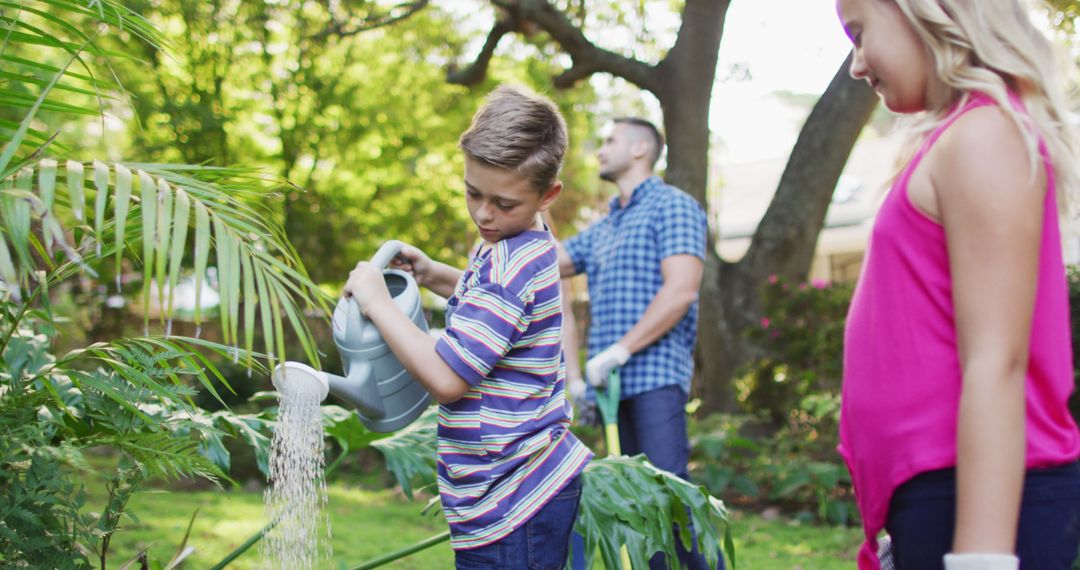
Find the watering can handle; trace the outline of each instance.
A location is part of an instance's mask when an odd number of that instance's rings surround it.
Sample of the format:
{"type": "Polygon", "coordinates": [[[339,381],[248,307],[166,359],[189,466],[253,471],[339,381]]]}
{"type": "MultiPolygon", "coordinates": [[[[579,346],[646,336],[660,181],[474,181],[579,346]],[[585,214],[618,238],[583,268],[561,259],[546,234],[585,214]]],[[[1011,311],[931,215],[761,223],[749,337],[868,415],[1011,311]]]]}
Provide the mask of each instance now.
{"type": "Polygon", "coordinates": [[[396,240],[391,240],[386,242],[382,245],[371,259],[370,263],[381,269],[385,269],[391,260],[401,252],[405,245],[403,242],[396,240]]]}
{"type": "MultiPolygon", "coordinates": [[[[352,299],[344,299],[346,315],[345,325],[346,329],[346,338],[354,338],[359,339],[366,322],[361,313],[359,305],[352,299]]],[[[380,269],[384,269],[389,263],[403,248],[405,244],[397,240],[389,240],[382,245],[371,259],[371,263],[380,269]]]]}

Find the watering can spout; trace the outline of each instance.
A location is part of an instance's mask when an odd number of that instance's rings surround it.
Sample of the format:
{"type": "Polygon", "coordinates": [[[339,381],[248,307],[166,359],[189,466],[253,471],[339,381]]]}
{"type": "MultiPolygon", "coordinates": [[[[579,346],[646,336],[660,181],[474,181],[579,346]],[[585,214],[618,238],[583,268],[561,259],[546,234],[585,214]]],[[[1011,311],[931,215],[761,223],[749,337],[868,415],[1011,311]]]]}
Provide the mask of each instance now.
{"type": "MultiPolygon", "coordinates": [[[[355,409],[362,423],[370,430],[384,433],[402,429],[421,415],[432,400],[424,388],[413,379],[388,346],[376,328],[366,321],[355,301],[343,298],[339,301],[332,318],[333,338],[343,362],[345,377],[314,370],[302,363],[286,362],[274,369],[273,383],[282,394],[302,388],[315,391],[321,401],[330,392],[355,409]]],[[[428,331],[420,300],[419,290],[412,276],[404,271],[385,269],[384,279],[393,302],[421,330],[428,331]]],[[[398,241],[390,241],[383,245],[372,259],[374,265],[384,268],[405,245],[398,241]]]]}
{"type": "Polygon", "coordinates": [[[351,364],[348,371],[349,377],[327,374],[329,392],[351,404],[363,417],[374,419],[383,419],[385,415],[385,408],[379,391],[377,382],[371,380],[371,365],[364,361],[356,361],[351,364]]]}

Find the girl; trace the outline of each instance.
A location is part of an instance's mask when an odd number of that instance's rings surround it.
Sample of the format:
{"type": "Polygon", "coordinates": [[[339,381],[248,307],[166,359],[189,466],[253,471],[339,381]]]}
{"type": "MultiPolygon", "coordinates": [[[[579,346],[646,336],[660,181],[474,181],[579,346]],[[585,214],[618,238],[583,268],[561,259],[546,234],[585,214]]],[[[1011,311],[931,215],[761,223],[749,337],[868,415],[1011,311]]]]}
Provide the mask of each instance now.
{"type": "Polygon", "coordinates": [[[1059,234],[1059,211],[1076,178],[1063,94],[1053,72],[1052,46],[1031,24],[1019,0],[837,0],[838,14],[854,46],[851,75],[868,81],[891,111],[918,116],[915,152],[895,180],[876,218],[866,260],[847,320],[840,450],[851,472],[867,540],[858,558],[860,569],[876,569],[875,540],[882,527],[891,535],[894,561],[898,569],[969,569],[1070,568],[1080,545],[1080,435],[1066,405],[1073,386],[1069,309],[1059,234]]]}

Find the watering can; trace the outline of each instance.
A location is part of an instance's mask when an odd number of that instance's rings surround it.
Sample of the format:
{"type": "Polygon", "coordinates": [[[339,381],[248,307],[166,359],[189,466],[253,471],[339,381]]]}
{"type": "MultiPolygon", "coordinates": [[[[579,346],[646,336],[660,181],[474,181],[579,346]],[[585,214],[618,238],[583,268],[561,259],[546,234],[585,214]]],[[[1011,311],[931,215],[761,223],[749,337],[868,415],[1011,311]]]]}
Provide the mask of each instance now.
{"type": "MultiPolygon", "coordinates": [[[[420,416],[430,403],[429,393],[413,379],[388,346],[375,326],[363,317],[358,304],[351,299],[341,298],[332,316],[333,338],[342,359],[345,377],[327,373],[296,362],[284,362],[276,367],[272,376],[273,385],[283,394],[302,389],[315,391],[321,401],[330,392],[355,409],[362,423],[370,430],[383,433],[400,430],[420,416]]],[[[384,279],[394,304],[422,330],[426,332],[428,328],[421,305],[419,289],[412,275],[403,271],[384,268],[405,246],[401,241],[391,240],[382,245],[371,260],[372,264],[383,269],[384,279]]]]}

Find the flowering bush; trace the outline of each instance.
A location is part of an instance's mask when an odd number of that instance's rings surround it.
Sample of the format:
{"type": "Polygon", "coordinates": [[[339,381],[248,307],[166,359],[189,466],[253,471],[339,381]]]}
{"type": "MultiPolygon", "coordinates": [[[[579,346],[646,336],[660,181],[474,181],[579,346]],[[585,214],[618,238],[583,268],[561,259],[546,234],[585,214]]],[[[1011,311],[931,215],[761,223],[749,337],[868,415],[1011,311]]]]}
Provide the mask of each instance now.
{"type": "Polygon", "coordinates": [[[777,429],[794,420],[802,401],[809,396],[824,394],[838,395],[842,376],[843,327],[853,288],[849,285],[828,283],[819,280],[793,285],[775,276],[769,276],[763,294],[764,314],[758,325],[745,332],[762,351],[745,367],[737,382],[739,399],[746,412],[765,417],[777,429]]]}
{"type": "Polygon", "coordinates": [[[843,326],[853,287],[817,281],[792,285],[773,275],[764,285],[764,313],[757,325],[745,332],[761,350],[743,369],[737,381],[738,398],[745,415],[735,417],[715,416],[697,423],[692,435],[694,474],[710,491],[736,503],[768,504],[781,507],[802,517],[846,525],[856,520],[848,472],[836,452],[843,345],[843,326]]]}

